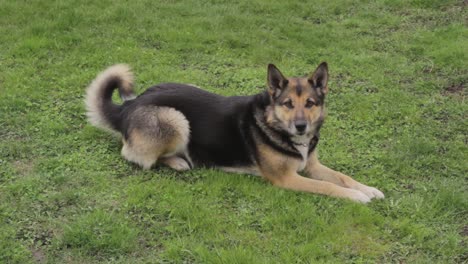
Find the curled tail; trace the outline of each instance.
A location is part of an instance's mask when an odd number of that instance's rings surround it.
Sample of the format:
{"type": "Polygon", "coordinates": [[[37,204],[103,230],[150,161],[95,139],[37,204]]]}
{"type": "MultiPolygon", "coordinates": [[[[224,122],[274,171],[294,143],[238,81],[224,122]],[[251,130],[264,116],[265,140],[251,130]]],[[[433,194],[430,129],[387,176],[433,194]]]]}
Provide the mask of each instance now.
{"type": "Polygon", "coordinates": [[[120,115],[120,106],[113,103],[112,98],[113,91],[118,88],[120,96],[123,101],[130,100],[135,98],[133,91],[133,75],[128,65],[122,64],[118,64],[108,68],[97,76],[87,88],[85,101],[88,119],[91,124],[97,127],[108,130],[119,131],[120,115]]]}

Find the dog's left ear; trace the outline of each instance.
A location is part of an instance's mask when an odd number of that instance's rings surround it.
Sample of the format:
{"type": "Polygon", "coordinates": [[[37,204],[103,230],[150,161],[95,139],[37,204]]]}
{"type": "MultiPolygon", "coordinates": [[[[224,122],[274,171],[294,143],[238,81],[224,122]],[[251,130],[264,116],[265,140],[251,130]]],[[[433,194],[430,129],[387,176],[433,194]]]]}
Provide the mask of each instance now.
{"type": "Polygon", "coordinates": [[[288,85],[288,81],[276,66],[272,64],[268,64],[268,80],[269,92],[272,97],[273,98],[277,98],[281,93],[287,86],[288,85]]]}
{"type": "Polygon", "coordinates": [[[327,87],[328,81],[328,66],[326,62],[322,62],[317,68],[308,78],[308,80],[311,84],[313,88],[319,89],[323,94],[327,94],[328,92],[328,85],[327,87]]]}

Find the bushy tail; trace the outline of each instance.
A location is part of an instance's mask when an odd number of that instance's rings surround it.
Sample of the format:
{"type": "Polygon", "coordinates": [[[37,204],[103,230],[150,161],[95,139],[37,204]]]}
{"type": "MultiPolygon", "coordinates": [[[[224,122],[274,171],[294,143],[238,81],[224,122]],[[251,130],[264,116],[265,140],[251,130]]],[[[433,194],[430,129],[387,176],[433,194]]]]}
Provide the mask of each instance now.
{"type": "Polygon", "coordinates": [[[113,103],[112,98],[113,91],[118,88],[120,96],[123,100],[130,100],[135,98],[133,91],[133,75],[128,65],[122,64],[117,64],[100,73],[87,88],[85,101],[87,112],[87,116],[90,123],[95,126],[106,130],[117,131],[119,130],[120,117],[119,118],[120,106],[113,103]]]}

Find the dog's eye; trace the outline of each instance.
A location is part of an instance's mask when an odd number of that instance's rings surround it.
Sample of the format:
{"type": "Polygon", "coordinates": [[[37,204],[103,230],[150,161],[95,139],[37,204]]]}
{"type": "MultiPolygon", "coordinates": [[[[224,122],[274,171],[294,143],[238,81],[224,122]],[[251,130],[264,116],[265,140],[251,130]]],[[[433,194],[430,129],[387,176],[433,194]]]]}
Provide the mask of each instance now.
{"type": "Polygon", "coordinates": [[[283,102],[282,105],[285,106],[290,109],[293,109],[294,107],[291,100],[287,100],[283,102]]]}
{"type": "Polygon", "coordinates": [[[310,98],[308,98],[306,102],[306,103],[305,107],[307,108],[311,108],[314,104],[315,106],[315,102],[310,98]]]}

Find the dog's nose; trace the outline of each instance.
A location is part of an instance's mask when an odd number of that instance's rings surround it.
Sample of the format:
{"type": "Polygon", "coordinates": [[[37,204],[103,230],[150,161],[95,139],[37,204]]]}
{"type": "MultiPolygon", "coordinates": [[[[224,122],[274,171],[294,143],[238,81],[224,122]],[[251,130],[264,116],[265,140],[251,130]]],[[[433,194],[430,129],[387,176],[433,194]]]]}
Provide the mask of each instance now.
{"type": "Polygon", "coordinates": [[[307,123],[304,121],[297,121],[296,123],[295,121],[295,126],[297,131],[302,133],[303,132],[304,132],[307,126],[307,123]]]}

